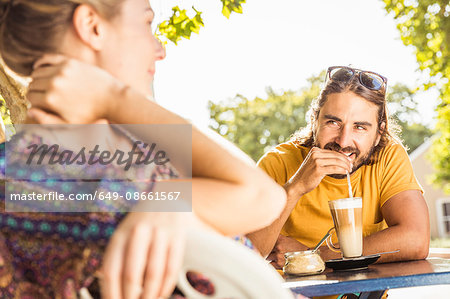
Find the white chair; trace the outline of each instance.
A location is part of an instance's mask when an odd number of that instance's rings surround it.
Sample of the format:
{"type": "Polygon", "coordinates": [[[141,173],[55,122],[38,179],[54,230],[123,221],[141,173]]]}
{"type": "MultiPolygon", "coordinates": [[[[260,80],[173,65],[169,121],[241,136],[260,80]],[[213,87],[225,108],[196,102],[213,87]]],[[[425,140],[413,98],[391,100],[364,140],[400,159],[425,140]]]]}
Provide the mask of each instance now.
{"type": "Polygon", "coordinates": [[[273,267],[257,254],[251,250],[233,240],[211,232],[197,231],[191,231],[188,233],[184,263],[180,273],[177,286],[187,298],[192,299],[230,298],[285,299],[290,299],[294,298],[293,294],[287,289],[282,287],[283,280],[273,267]],[[195,290],[189,283],[186,277],[188,271],[198,272],[206,276],[214,286],[215,291],[213,295],[204,295],[195,290]]]}

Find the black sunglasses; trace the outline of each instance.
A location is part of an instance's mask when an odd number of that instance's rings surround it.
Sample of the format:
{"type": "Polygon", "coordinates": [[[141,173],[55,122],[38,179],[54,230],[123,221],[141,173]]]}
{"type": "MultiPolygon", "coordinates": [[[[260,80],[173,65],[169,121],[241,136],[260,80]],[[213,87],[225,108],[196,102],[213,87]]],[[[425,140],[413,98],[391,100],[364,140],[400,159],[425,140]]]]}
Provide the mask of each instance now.
{"type": "Polygon", "coordinates": [[[359,74],[358,78],[361,85],[371,90],[380,90],[387,85],[387,78],[379,74],[370,71],[366,71],[349,67],[343,66],[333,66],[328,68],[326,76],[326,81],[331,80],[341,82],[348,82],[357,74],[359,74]]]}

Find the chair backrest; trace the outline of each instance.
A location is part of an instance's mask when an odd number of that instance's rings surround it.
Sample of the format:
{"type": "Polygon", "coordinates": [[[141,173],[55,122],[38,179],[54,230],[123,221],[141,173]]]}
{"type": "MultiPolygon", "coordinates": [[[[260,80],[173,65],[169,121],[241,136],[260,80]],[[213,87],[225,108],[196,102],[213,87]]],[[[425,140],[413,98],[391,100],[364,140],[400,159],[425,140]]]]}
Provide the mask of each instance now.
{"type": "Polygon", "coordinates": [[[188,233],[184,263],[180,273],[177,286],[188,299],[217,298],[227,298],[290,299],[294,298],[293,294],[287,289],[282,287],[283,280],[273,267],[268,264],[265,260],[256,253],[242,245],[230,239],[211,232],[197,231],[191,231],[188,233]],[[188,271],[198,272],[206,276],[214,286],[214,294],[206,296],[200,293],[193,288],[188,281],[186,275],[188,271]]]}

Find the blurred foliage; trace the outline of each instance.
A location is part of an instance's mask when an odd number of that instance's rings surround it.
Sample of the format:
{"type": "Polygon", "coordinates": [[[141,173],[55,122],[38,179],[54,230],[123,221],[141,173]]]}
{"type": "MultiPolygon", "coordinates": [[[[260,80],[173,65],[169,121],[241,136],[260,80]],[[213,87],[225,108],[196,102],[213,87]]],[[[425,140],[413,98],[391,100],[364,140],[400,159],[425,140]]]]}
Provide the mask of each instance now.
{"type": "Polygon", "coordinates": [[[431,129],[421,123],[421,118],[420,113],[418,110],[418,102],[416,98],[416,93],[412,89],[405,85],[400,83],[390,87],[389,86],[387,99],[388,103],[388,110],[397,123],[401,128],[401,137],[408,149],[408,153],[412,152],[423,143],[426,138],[430,137],[433,133],[431,129]]]}
{"type": "Polygon", "coordinates": [[[210,127],[229,140],[234,143],[256,161],[262,156],[265,151],[280,143],[287,141],[294,132],[307,124],[305,116],[313,99],[319,95],[320,91],[320,86],[324,73],[319,76],[314,76],[308,79],[308,86],[298,92],[292,91],[288,91],[278,94],[270,88],[267,88],[267,99],[257,98],[250,100],[240,95],[236,95],[233,99],[216,104],[210,101],[208,105],[210,113],[210,127]]]}
{"type": "Polygon", "coordinates": [[[430,244],[430,248],[450,248],[450,238],[433,238],[435,239],[431,239],[430,244]]]}
{"type": "Polygon", "coordinates": [[[420,70],[430,79],[422,86],[426,89],[436,85],[440,93],[439,104],[437,108],[438,119],[436,130],[440,133],[434,142],[431,157],[434,166],[437,171],[434,177],[434,182],[442,186],[445,192],[450,194],[450,79],[450,48],[450,4],[448,0],[384,0],[386,10],[394,16],[404,44],[415,48],[416,58],[419,64],[420,70]]]}
{"type": "MultiPolygon", "coordinates": [[[[186,9],[181,9],[177,6],[172,8],[172,14],[170,18],[160,23],[158,27],[156,35],[163,40],[165,44],[165,39],[169,40],[176,44],[183,38],[190,39],[192,33],[199,33],[200,29],[204,24],[201,12],[192,7],[194,16],[190,17],[186,9]]],[[[222,14],[227,18],[229,18],[232,12],[239,13],[243,13],[242,5],[247,0],[220,0],[222,3],[222,14]]]]}
{"type": "MultiPolygon", "coordinates": [[[[208,106],[210,113],[210,127],[229,140],[234,143],[256,161],[267,151],[278,144],[287,141],[293,133],[307,125],[307,112],[313,99],[319,95],[325,72],[324,70],[320,75],[309,77],[307,86],[297,91],[288,91],[278,94],[270,88],[267,89],[267,99],[257,98],[250,100],[239,94],[227,101],[216,103],[209,101],[208,106]]],[[[432,131],[416,120],[420,118],[414,92],[404,85],[395,85],[390,89],[388,98],[390,111],[401,127],[403,131],[402,137],[411,151],[423,143],[424,139],[432,135],[432,131]]]]}

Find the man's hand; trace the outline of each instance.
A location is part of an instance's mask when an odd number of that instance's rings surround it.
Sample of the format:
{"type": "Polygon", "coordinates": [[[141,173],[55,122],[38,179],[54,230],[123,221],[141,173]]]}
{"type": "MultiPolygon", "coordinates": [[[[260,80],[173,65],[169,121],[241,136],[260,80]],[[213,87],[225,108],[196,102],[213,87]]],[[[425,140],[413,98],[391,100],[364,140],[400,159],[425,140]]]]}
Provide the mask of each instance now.
{"type": "Polygon", "coordinates": [[[127,298],[168,298],[173,290],[175,285],[178,273],[183,261],[185,242],[185,230],[191,221],[190,213],[159,213],[131,212],[123,220],[113,235],[109,243],[103,260],[101,285],[102,297],[116,299],[127,298]]]}
{"type": "Polygon", "coordinates": [[[293,238],[284,236],[280,234],[274,247],[272,251],[267,258],[267,260],[272,260],[271,264],[277,269],[281,269],[284,266],[285,262],[284,254],[287,252],[302,251],[309,249],[304,245],[293,238]]]}
{"type": "Polygon", "coordinates": [[[60,55],[51,54],[53,55],[46,55],[35,63],[34,70],[31,75],[32,80],[28,89],[27,98],[32,105],[29,116],[35,119],[40,123],[69,123],[80,124],[91,123],[102,118],[108,118],[108,112],[118,108],[113,106],[119,102],[120,93],[124,90],[125,85],[105,71],[92,65],[60,55]]]}
{"type": "Polygon", "coordinates": [[[350,173],[353,167],[351,161],[344,154],[334,151],[313,147],[297,171],[289,180],[285,185],[285,188],[288,194],[293,194],[297,199],[301,196],[311,191],[319,185],[321,181],[326,175],[333,174],[343,174],[350,173]]]}

